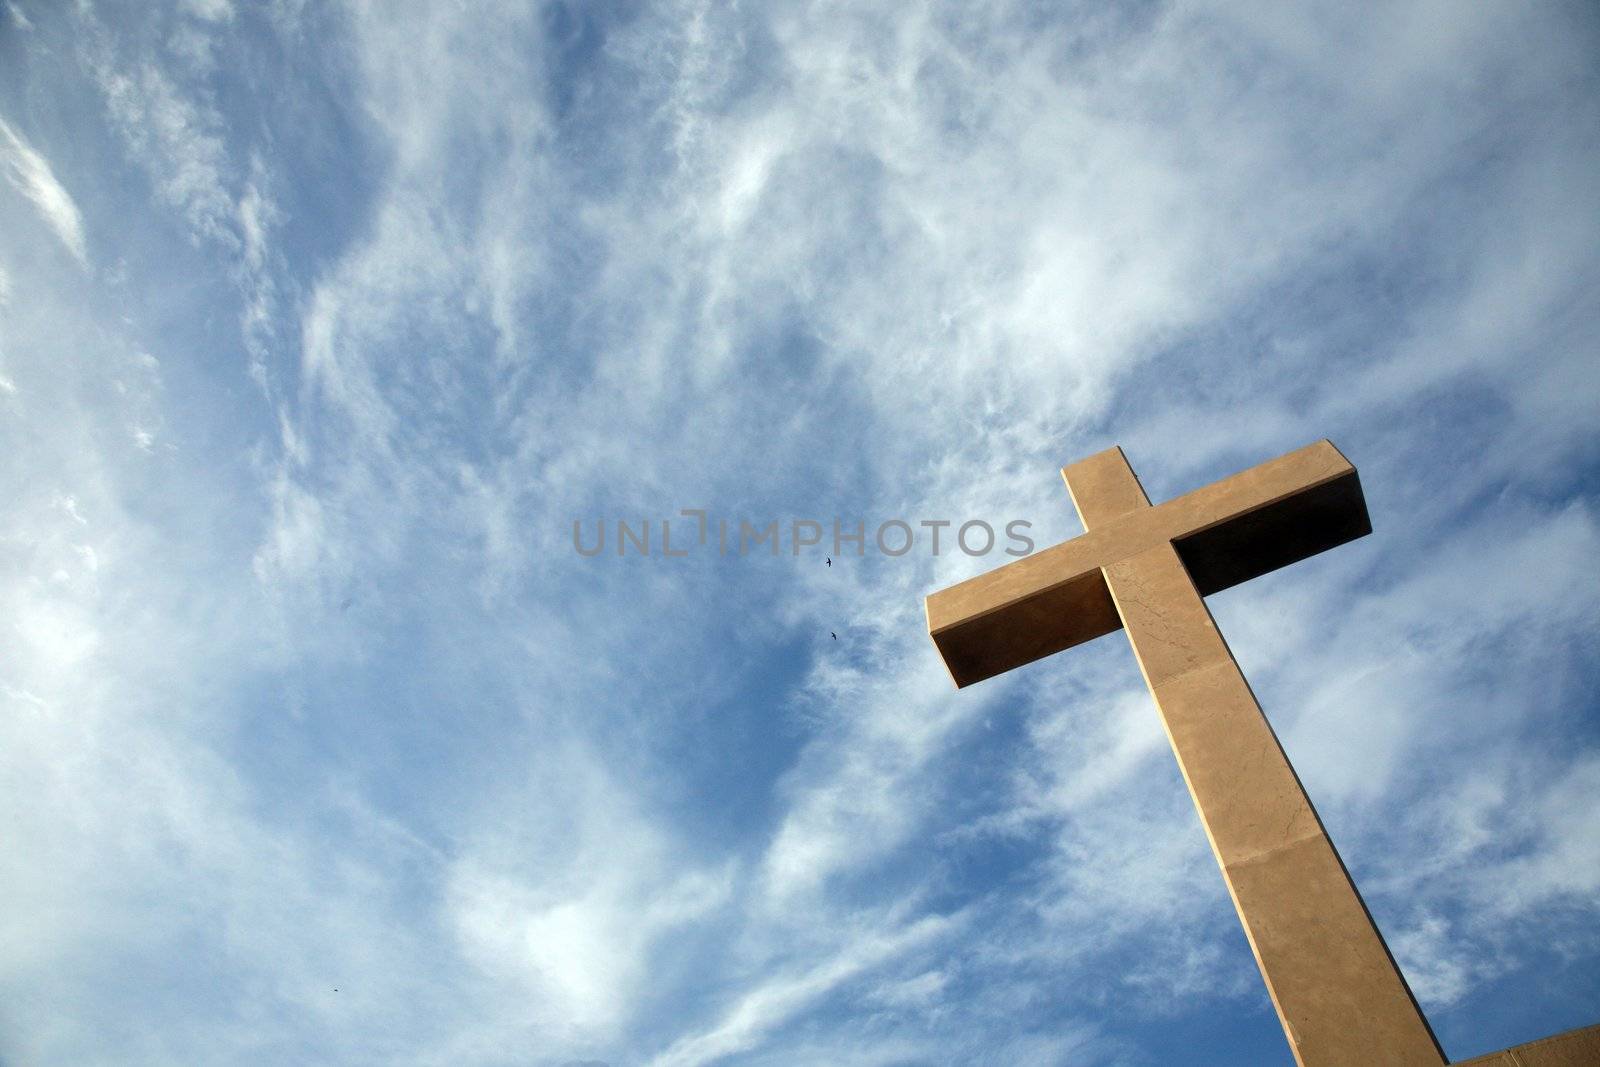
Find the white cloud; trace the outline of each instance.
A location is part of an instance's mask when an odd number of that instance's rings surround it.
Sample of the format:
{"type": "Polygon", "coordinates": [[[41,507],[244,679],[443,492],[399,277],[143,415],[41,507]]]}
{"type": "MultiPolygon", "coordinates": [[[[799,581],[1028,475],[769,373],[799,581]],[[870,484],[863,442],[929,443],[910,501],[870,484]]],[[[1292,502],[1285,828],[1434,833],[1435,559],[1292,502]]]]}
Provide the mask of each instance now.
{"type": "Polygon", "coordinates": [[[667,834],[652,820],[633,809],[630,794],[589,751],[568,740],[546,754],[524,791],[500,791],[491,804],[520,812],[517,824],[500,828],[479,821],[467,849],[450,864],[445,901],[446,917],[467,956],[494,978],[514,983],[526,998],[526,1009],[551,1041],[575,1044],[624,1028],[641,997],[655,947],[662,938],[705,920],[726,902],[731,887],[728,870],[701,870],[679,863],[667,834]]]}
{"type": "Polygon", "coordinates": [[[890,927],[887,932],[860,929],[845,947],[839,948],[802,973],[781,974],[765,980],[741,996],[713,1028],[683,1037],[651,1062],[658,1067],[687,1067],[715,1062],[755,1048],[772,1029],[827,994],[866,970],[948,933],[952,920],[932,916],[890,927]]]}
{"type": "Polygon", "coordinates": [[[81,55],[99,90],[115,129],[133,161],[148,174],[159,197],[182,216],[194,238],[217,241],[230,250],[238,247],[232,189],[237,181],[237,164],[230,156],[223,135],[223,118],[206,83],[212,75],[211,43],[207,32],[193,27],[174,37],[172,46],[177,63],[137,49],[138,35],[127,38],[128,44],[101,24],[88,8],[78,10],[81,55]]]}
{"type": "Polygon", "coordinates": [[[234,14],[233,4],[228,0],[185,0],[183,5],[187,12],[202,20],[211,21],[227,21],[233,18],[234,14]]]}
{"type": "Polygon", "coordinates": [[[1487,967],[1460,931],[1435,915],[1426,914],[1399,934],[1390,936],[1390,948],[1403,968],[1413,992],[1422,1002],[1432,1005],[1448,1005],[1459,1001],[1475,983],[1493,975],[1495,968],[1487,967]]]}
{"type": "MultiPolygon", "coordinates": [[[[32,202],[44,220],[80,265],[87,266],[87,255],[81,215],[75,203],[56,177],[47,160],[18,135],[8,123],[0,118],[0,160],[3,160],[6,177],[15,188],[32,202]]],[[[9,283],[3,288],[9,293],[9,283]]]]}
{"type": "Polygon", "coordinates": [[[872,678],[859,671],[838,672],[821,666],[812,682],[812,697],[827,706],[854,708],[860,717],[821,738],[798,770],[785,816],[774,834],[763,862],[767,889],[778,907],[792,906],[791,897],[817,893],[836,874],[876,861],[907,838],[932,799],[918,784],[930,758],[938,754],[950,732],[973,710],[953,708],[942,696],[947,681],[936,668],[915,656],[920,639],[889,641],[901,650],[907,667],[872,678]]]}

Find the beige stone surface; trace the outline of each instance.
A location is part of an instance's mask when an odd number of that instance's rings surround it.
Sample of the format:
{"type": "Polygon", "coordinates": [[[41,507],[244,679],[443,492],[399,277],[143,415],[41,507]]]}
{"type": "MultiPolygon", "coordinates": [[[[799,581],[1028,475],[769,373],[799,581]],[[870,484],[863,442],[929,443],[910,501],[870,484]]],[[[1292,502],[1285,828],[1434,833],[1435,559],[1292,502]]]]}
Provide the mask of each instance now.
{"type": "Polygon", "coordinates": [[[1133,642],[1139,666],[1152,690],[1197,668],[1232,658],[1203,600],[1197,594],[1171,543],[1164,543],[1103,568],[1120,617],[1133,642]]]}
{"type": "Polygon", "coordinates": [[[1217,661],[1168,681],[1153,691],[1162,720],[1190,792],[1207,798],[1201,816],[1221,865],[1245,862],[1323,832],[1276,738],[1237,666],[1229,659],[1217,661]]]}
{"type": "Polygon", "coordinates": [[[1096,530],[1123,516],[1140,512],[1149,507],[1149,500],[1131,467],[1120,447],[1113,447],[1062,469],[1062,475],[1084,528],[1096,530]]]}
{"type": "Polygon", "coordinates": [[[1463,1067],[1470,1065],[1477,1067],[1595,1067],[1600,1064],[1600,1023],[1517,1046],[1513,1048],[1458,1062],[1463,1067]]]}

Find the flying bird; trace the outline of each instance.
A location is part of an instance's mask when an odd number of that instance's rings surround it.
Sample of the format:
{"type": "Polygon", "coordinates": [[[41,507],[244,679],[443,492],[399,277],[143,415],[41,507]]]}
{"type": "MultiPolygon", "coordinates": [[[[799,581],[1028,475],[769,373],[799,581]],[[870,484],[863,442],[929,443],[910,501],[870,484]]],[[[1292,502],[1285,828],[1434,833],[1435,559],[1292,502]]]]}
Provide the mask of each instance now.
{"type": "Polygon", "coordinates": [[[826,565],[831,568],[831,557],[826,558],[826,565]]]}
{"type": "Polygon", "coordinates": [[[830,636],[835,640],[837,640],[837,634],[833,632],[830,631],[830,636]]]}

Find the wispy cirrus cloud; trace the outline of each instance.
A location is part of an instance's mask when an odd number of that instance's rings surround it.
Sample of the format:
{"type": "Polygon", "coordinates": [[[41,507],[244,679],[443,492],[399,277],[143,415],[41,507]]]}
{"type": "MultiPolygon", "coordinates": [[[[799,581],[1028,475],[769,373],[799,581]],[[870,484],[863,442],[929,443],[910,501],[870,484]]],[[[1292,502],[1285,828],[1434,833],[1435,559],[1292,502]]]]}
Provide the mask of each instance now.
{"type": "Polygon", "coordinates": [[[235,198],[230,190],[237,184],[236,164],[223,140],[223,118],[207,86],[216,69],[215,42],[208,30],[176,24],[165,35],[141,34],[123,40],[86,8],[80,12],[80,53],[102,96],[108,114],[130,157],[148,174],[163,203],[180,213],[194,238],[219,241],[234,249],[239,239],[234,222],[235,198]]]}
{"type": "Polygon", "coordinates": [[[47,160],[18,135],[8,123],[0,118],[0,150],[7,179],[15,189],[31,202],[59,240],[83,267],[89,264],[81,214],[72,198],[56,177],[47,160]]]}

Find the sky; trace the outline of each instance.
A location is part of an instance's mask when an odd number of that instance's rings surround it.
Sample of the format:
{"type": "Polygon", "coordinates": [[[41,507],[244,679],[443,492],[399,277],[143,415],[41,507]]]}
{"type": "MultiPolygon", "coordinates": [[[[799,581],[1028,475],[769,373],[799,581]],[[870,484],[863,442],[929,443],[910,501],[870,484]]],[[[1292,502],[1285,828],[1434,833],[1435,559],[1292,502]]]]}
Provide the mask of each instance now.
{"type": "Polygon", "coordinates": [[[0,1064],[794,1065],[1291,1063],[1285,1042],[1125,637],[1118,633],[957,692],[925,631],[926,594],[1005,563],[1011,521],[1042,548],[1081,532],[1057,469],[1118,443],[1158,502],[1326,436],[1359,468],[1375,532],[1208,601],[1448,1056],[1460,1059],[1600,1020],[1600,142],[1600,15],[1590,3],[753,3],[5,2],[0,10],[0,895],[0,1064]],[[984,521],[1001,536],[988,554],[951,546],[959,526],[984,521]],[[779,543],[742,544],[741,522],[779,543]]]}

